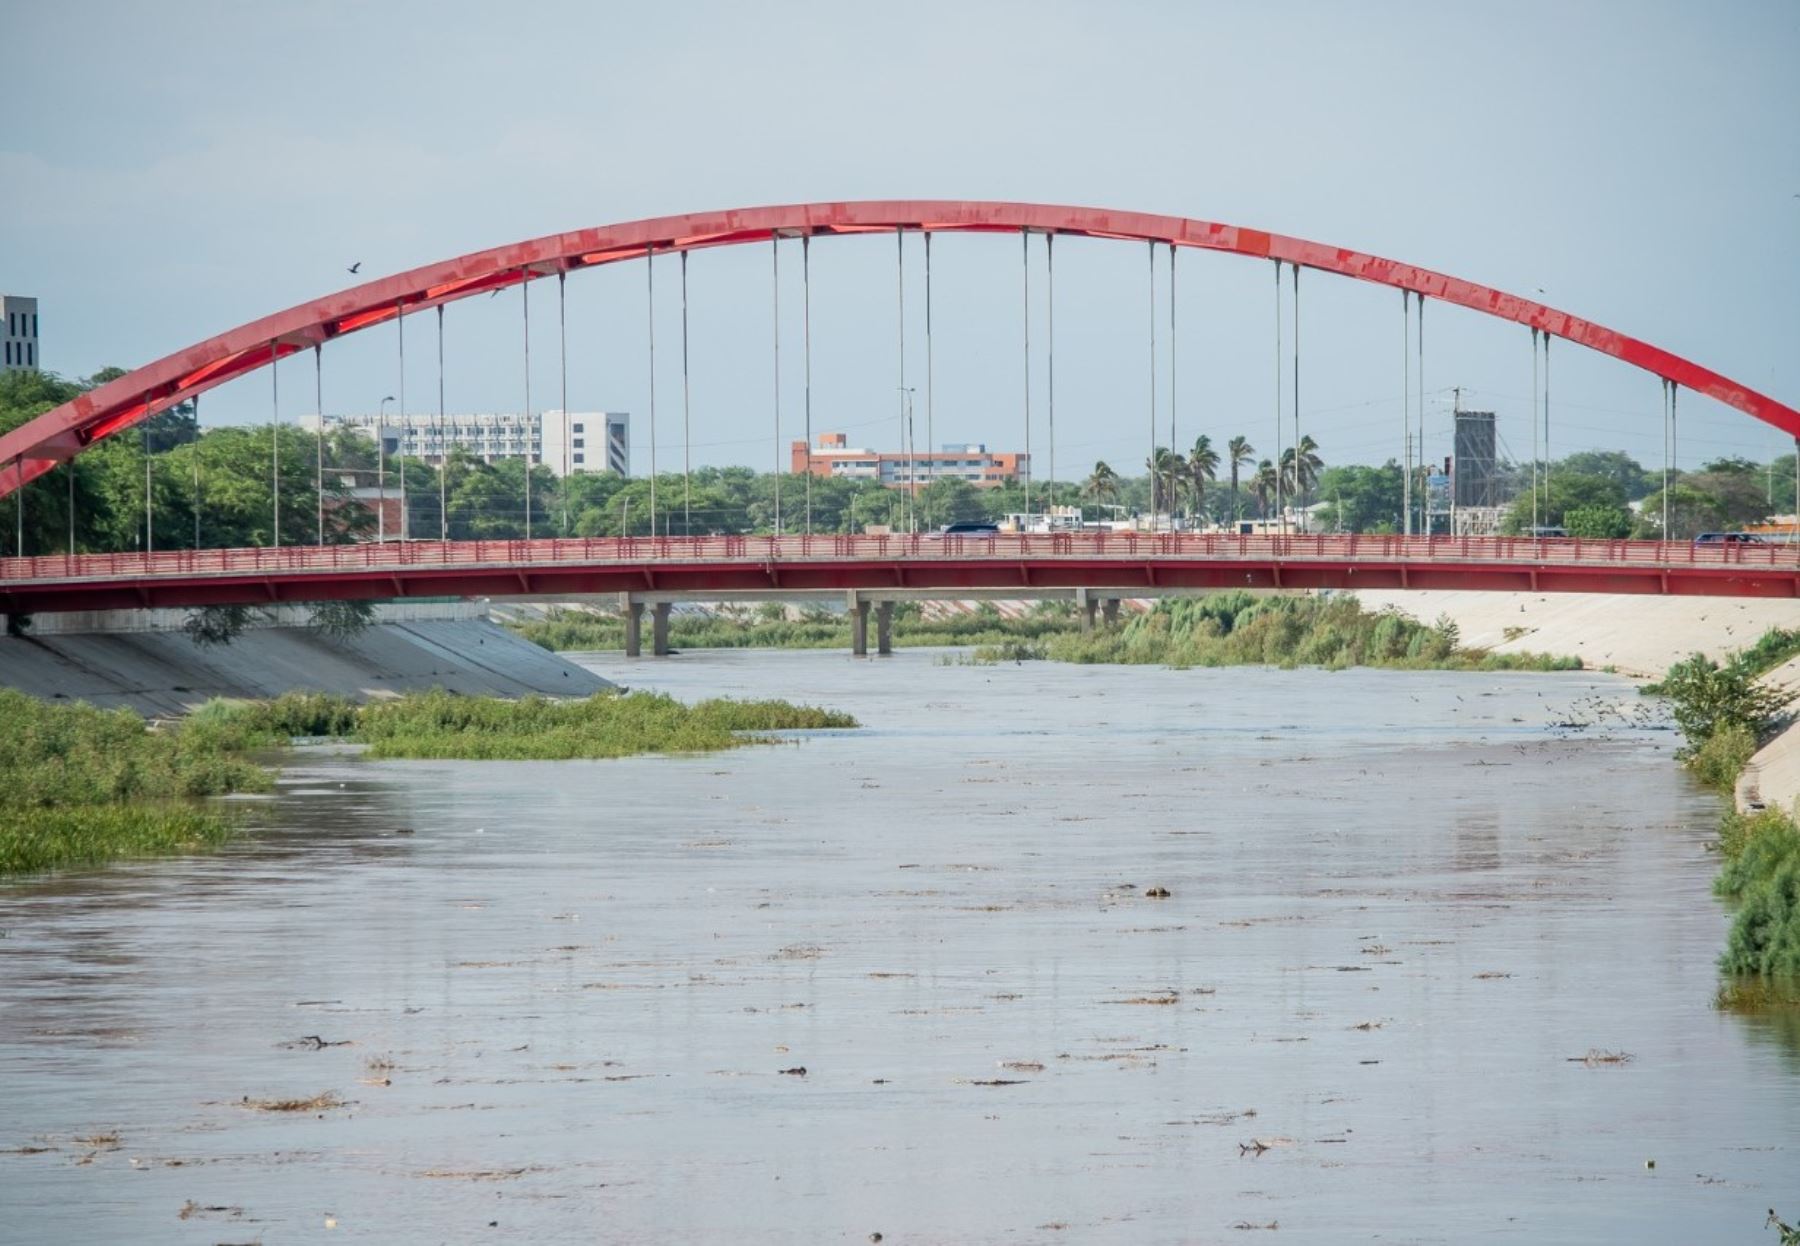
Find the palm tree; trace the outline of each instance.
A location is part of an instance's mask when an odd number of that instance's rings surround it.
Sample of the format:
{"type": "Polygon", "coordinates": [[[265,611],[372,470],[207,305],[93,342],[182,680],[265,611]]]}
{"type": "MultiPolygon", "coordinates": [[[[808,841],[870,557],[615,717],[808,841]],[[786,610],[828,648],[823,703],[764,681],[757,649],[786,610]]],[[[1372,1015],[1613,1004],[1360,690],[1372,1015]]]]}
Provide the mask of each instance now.
{"type": "Polygon", "coordinates": [[[1231,481],[1231,488],[1234,517],[1241,520],[1242,516],[1241,494],[1239,489],[1240,477],[1240,467],[1254,462],[1255,449],[1244,436],[1235,436],[1228,442],[1227,451],[1231,481]]]}
{"type": "Polygon", "coordinates": [[[1279,487],[1279,478],[1276,467],[1267,459],[1263,459],[1258,464],[1255,472],[1250,481],[1251,490],[1258,503],[1260,516],[1264,519],[1268,518],[1270,504],[1279,487]]]}
{"type": "Polygon", "coordinates": [[[1082,487],[1083,495],[1091,498],[1097,503],[1117,500],[1119,485],[1119,479],[1114,470],[1104,461],[1097,461],[1090,475],[1082,487]]]}
{"type": "Polygon", "coordinates": [[[1284,490],[1293,497],[1297,506],[1302,502],[1308,490],[1316,485],[1323,459],[1317,454],[1318,445],[1310,435],[1304,435],[1300,438],[1297,471],[1295,450],[1291,447],[1282,453],[1280,472],[1284,490]]]}
{"type": "Polygon", "coordinates": [[[1211,444],[1210,436],[1199,435],[1187,460],[1188,480],[1192,490],[1194,502],[1194,511],[1197,516],[1203,510],[1206,485],[1216,479],[1221,457],[1211,444]]]}
{"type": "Polygon", "coordinates": [[[1153,519],[1159,511],[1159,504],[1172,516],[1181,496],[1181,486],[1187,475],[1187,462],[1183,456],[1165,447],[1156,447],[1146,462],[1152,490],[1151,505],[1153,519]]]}

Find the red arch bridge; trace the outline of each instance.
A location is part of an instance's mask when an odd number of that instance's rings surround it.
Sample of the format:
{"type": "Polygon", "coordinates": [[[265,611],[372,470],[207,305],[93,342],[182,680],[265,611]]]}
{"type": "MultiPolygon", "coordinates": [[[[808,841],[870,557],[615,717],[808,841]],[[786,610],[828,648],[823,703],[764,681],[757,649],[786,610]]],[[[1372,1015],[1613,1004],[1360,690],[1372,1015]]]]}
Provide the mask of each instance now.
{"type": "MultiPolygon", "coordinates": [[[[786,592],[808,590],[1019,590],[1019,595],[1093,588],[1146,592],[1223,587],[1411,587],[1800,596],[1797,553],[1780,547],[1492,538],[1092,533],[935,540],[929,537],[819,536],[531,540],[528,497],[524,541],[414,541],[332,547],[320,511],[317,545],[233,550],[155,548],[169,526],[143,525],[148,552],[0,559],[0,609],[12,613],[132,606],[420,596],[620,592],[786,592]]],[[[799,243],[802,279],[809,282],[809,244],[829,235],[891,235],[898,247],[899,381],[906,389],[906,240],[924,236],[925,353],[930,376],[931,238],[942,233],[1016,233],[1024,239],[1024,278],[1029,302],[1033,236],[1039,236],[1053,332],[1043,347],[1054,361],[1054,240],[1068,235],[1148,244],[1150,256],[1150,445],[1156,444],[1156,256],[1165,248],[1170,342],[1174,342],[1174,260],[1181,251],[1213,251],[1275,262],[1278,335],[1283,271],[1290,271],[1296,338],[1302,267],[1401,290],[1404,326],[1422,376],[1424,303],[1436,299],[1526,327],[1545,380],[1533,397],[1534,437],[1540,413],[1549,448],[1549,341],[1561,338],[1652,373],[1663,382],[1665,432],[1672,438],[1676,392],[1695,391],[1800,438],[1800,411],[1690,360],[1543,304],[1402,262],[1263,231],[1185,218],[1050,205],[957,201],[873,201],[790,205],[657,218],[542,237],[381,278],[245,324],[134,370],[0,436],[0,498],[23,487],[94,444],[224,383],[311,348],[317,372],[327,342],[383,324],[394,325],[404,394],[405,323],[420,311],[437,308],[441,416],[443,308],[459,300],[518,286],[529,337],[529,288],[536,279],[555,275],[560,306],[569,273],[644,259],[653,312],[655,257],[725,245],[769,244],[776,291],[783,244],[799,243]]],[[[1296,339],[1290,424],[1283,424],[1278,384],[1275,433],[1301,435],[1296,339]]],[[[778,316],[772,424],[778,464],[782,451],[778,316]]],[[[271,472],[272,531],[279,534],[283,512],[278,461],[271,472]]],[[[1046,399],[1054,477],[1054,366],[1046,399]]],[[[1029,378],[1023,388],[1027,451],[1034,419],[1029,378]]],[[[811,444],[810,347],[805,392],[807,444],[811,444]]],[[[654,491],[648,528],[668,530],[669,503],[659,526],[654,491]]],[[[323,496],[323,464],[289,464],[289,476],[314,467],[323,496]]],[[[797,498],[789,508],[788,531],[802,529],[797,498]]],[[[1173,446],[1177,413],[1170,393],[1168,431],[1173,446]]],[[[23,502],[14,551],[23,554],[23,502]]],[[[1022,346],[1030,378],[1029,318],[1022,346]]],[[[527,365],[525,415],[532,415],[527,365]]]]}

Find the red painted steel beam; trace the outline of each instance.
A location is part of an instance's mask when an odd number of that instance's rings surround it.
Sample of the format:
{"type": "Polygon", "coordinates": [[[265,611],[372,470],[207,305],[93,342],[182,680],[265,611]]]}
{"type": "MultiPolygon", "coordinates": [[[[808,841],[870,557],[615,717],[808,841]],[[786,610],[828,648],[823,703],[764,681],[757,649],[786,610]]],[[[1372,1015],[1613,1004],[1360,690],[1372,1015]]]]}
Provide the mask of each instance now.
{"type": "Polygon", "coordinates": [[[1260,588],[1317,589],[1396,588],[1800,598],[1800,567],[1561,564],[1466,560],[1222,558],[1165,557],[1047,558],[1028,562],[1030,584],[1021,585],[1019,559],[849,558],[777,564],[756,561],[670,562],[607,562],[586,566],[481,565],[150,575],[0,583],[0,613],[24,614],[81,610],[366,599],[424,596],[532,596],[563,593],[680,592],[703,597],[709,592],[892,589],[896,566],[904,569],[908,590],[1008,589],[1029,597],[1039,590],[1090,587],[1125,590],[1260,588]]]}
{"type": "Polygon", "coordinates": [[[272,350],[281,357],[408,313],[517,284],[522,280],[657,254],[791,237],[886,232],[896,228],[940,232],[1034,232],[1155,242],[1282,261],[1413,292],[1537,329],[1633,364],[1800,438],[1800,411],[1712,370],[1625,334],[1521,297],[1423,268],[1343,248],[1258,230],[1186,218],[1080,207],[1002,202],[890,200],[786,205],[662,217],[552,235],[459,257],[369,282],[245,324],[143,366],[0,437],[0,497],[101,440],[179,402],[268,364],[272,350]]]}

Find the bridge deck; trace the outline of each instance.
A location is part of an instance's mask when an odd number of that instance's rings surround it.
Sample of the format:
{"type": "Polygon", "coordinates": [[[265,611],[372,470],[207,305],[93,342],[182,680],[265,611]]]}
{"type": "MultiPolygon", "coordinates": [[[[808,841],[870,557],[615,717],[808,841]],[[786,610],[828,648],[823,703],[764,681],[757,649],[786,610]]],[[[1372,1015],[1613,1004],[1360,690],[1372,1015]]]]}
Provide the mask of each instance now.
{"type": "Polygon", "coordinates": [[[0,558],[0,610],[8,613],[341,599],[650,592],[691,594],[866,589],[1033,591],[1076,588],[1402,588],[1800,597],[1800,548],[1768,545],[1561,539],[1163,533],[1000,535],[996,536],[879,535],[647,537],[389,543],[0,558]]]}

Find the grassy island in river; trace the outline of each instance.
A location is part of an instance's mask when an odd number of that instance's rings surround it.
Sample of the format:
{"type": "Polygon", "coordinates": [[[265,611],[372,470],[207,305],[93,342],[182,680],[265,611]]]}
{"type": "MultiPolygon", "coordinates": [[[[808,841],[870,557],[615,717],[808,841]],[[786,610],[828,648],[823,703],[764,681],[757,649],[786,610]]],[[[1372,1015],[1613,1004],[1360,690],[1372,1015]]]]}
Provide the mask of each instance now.
{"type": "Polygon", "coordinates": [[[614,758],[643,753],[701,753],[759,742],[758,732],[855,727],[849,715],[778,701],[709,700],[690,706],[658,693],[604,693],[576,701],[463,697],[437,690],[361,705],[341,697],[295,692],[267,702],[211,701],[180,722],[152,724],[128,710],[103,711],[83,704],[48,704],[16,692],[0,690],[0,808],[0,877],[214,848],[231,837],[236,825],[228,813],[202,798],[272,788],[271,771],[249,753],[288,744],[296,737],[322,737],[366,744],[375,758],[540,759],[614,758]]]}

